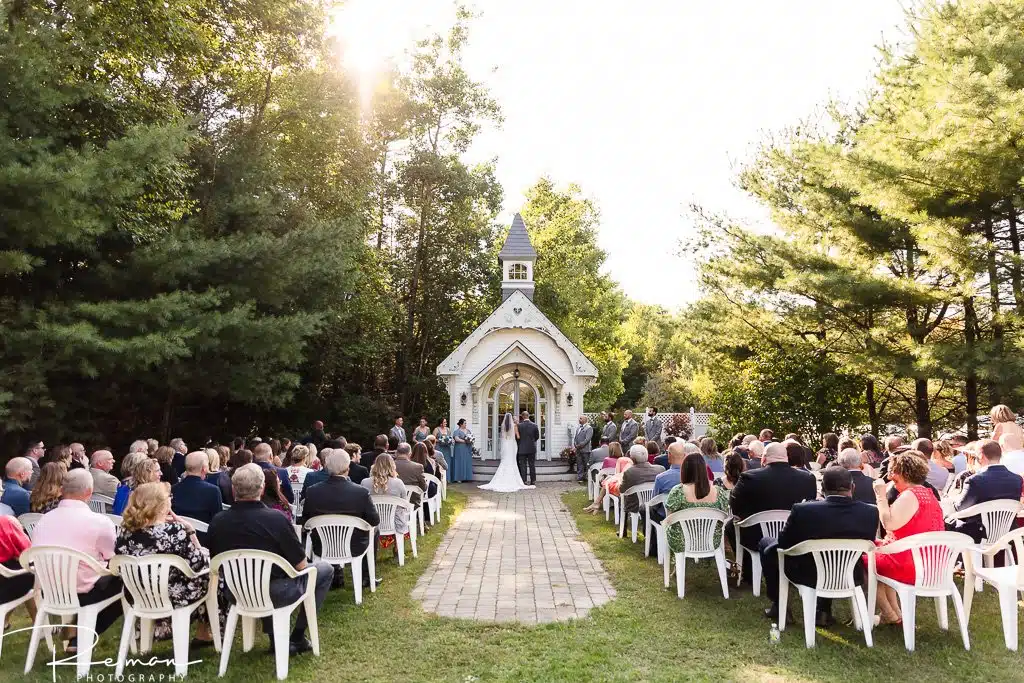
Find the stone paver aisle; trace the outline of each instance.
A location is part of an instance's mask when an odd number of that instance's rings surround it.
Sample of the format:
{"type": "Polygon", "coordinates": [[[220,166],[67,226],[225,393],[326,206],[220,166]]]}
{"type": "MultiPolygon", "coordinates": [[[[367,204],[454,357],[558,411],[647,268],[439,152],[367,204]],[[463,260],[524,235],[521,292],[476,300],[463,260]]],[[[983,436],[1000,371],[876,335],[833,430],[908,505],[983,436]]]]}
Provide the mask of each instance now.
{"type": "Polygon", "coordinates": [[[419,579],[412,597],[422,602],[424,609],[445,616],[490,621],[515,621],[532,624],[583,617],[593,607],[602,605],[614,597],[615,593],[602,566],[587,544],[580,539],[575,524],[559,497],[568,487],[563,484],[540,484],[537,489],[511,494],[500,494],[472,489],[467,507],[457,518],[441,543],[431,565],[419,579]]]}

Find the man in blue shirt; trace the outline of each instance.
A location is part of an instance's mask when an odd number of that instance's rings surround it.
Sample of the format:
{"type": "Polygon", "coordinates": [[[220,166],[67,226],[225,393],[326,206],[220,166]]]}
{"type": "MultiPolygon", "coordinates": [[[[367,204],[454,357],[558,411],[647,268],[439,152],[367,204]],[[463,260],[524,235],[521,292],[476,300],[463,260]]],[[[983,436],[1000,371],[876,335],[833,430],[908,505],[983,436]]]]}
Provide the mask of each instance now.
{"type": "MultiPolygon", "coordinates": [[[[172,509],[175,514],[195,519],[208,524],[222,509],[222,495],[219,487],[206,481],[205,477],[209,472],[209,458],[205,452],[197,451],[187,455],[185,459],[185,477],[172,487],[172,509]]],[[[202,535],[199,540],[205,540],[202,535]]]]}
{"type": "Polygon", "coordinates": [[[273,465],[272,460],[273,454],[270,445],[266,443],[258,443],[253,450],[254,463],[258,465],[261,469],[268,469],[276,472],[280,481],[280,487],[282,493],[290,504],[295,504],[295,498],[288,474],[286,469],[282,467],[277,467],[273,465]]]}
{"type": "Polygon", "coordinates": [[[23,457],[15,457],[8,462],[5,469],[5,478],[3,482],[3,493],[0,497],[0,503],[9,506],[16,516],[30,512],[30,493],[24,486],[30,480],[33,470],[31,461],[23,457]]]}

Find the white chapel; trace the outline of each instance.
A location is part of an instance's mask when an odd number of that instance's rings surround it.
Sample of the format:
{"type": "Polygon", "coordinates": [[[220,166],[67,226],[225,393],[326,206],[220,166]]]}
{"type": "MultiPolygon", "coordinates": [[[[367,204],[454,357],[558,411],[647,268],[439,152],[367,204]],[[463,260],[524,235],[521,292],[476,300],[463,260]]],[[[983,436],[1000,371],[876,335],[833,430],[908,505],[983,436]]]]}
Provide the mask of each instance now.
{"type": "Polygon", "coordinates": [[[534,303],[534,270],[537,254],[530,240],[522,217],[517,213],[499,256],[503,275],[501,304],[436,369],[445,384],[450,398],[450,423],[453,427],[464,417],[476,438],[476,445],[483,458],[497,458],[497,425],[505,412],[519,413],[526,409],[541,429],[538,459],[557,459],[561,450],[568,445],[569,435],[583,409],[583,394],[597,379],[597,368],[544,314],[534,303]]]}

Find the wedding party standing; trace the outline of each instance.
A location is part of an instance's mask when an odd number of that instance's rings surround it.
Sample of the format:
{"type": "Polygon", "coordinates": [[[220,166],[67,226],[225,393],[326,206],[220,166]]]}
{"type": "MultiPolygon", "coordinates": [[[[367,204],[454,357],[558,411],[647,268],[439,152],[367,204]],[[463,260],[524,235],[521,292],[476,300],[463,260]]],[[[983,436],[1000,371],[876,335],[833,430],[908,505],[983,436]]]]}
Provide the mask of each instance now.
{"type": "Polygon", "coordinates": [[[413,432],[413,437],[414,443],[421,443],[431,434],[427,419],[425,417],[421,417],[418,425],[413,432]]]}
{"type": "Polygon", "coordinates": [[[442,418],[433,432],[436,441],[435,445],[438,451],[440,451],[447,466],[446,473],[447,480],[451,483],[452,469],[453,447],[454,443],[452,437],[451,431],[446,418],[442,418]]]}
{"type": "Polygon", "coordinates": [[[622,446],[624,450],[628,450],[636,439],[639,433],[639,425],[634,418],[632,410],[626,410],[623,415],[624,420],[619,430],[619,442],[622,446]]]}
{"type": "Polygon", "coordinates": [[[471,481],[473,476],[472,465],[472,450],[473,436],[467,425],[466,420],[463,418],[457,421],[457,427],[452,435],[454,445],[451,470],[451,482],[464,482],[471,481]]]}

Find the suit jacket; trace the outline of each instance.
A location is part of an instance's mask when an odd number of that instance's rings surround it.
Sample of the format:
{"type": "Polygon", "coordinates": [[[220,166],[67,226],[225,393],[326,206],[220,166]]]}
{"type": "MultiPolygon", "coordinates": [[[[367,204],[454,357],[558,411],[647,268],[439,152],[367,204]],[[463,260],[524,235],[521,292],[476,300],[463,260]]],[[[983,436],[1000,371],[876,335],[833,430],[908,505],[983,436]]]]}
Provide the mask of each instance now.
{"type": "MultiPolygon", "coordinates": [[[[817,497],[817,485],[815,477],[807,471],[796,469],[785,463],[773,463],[758,469],[743,472],[740,477],[730,496],[730,507],[733,514],[742,519],[766,510],[790,510],[794,504],[804,501],[814,501],[817,497]]],[[[756,549],[762,536],[759,525],[741,529],[741,542],[746,548],[756,549]]]]}
{"type": "Polygon", "coordinates": [[[407,442],[406,432],[404,428],[397,425],[394,425],[389,432],[389,436],[397,440],[398,443],[407,442]]]}
{"type": "Polygon", "coordinates": [[[184,476],[185,470],[185,462],[186,454],[177,452],[175,452],[172,458],[172,466],[176,477],[175,481],[179,480],[184,476]]]}
{"type": "Polygon", "coordinates": [[[609,420],[603,427],[601,436],[608,439],[609,443],[614,441],[615,437],[617,433],[618,429],[614,421],[609,420]]]}
{"type": "Polygon", "coordinates": [[[172,509],[175,514],[193,518],[208,524],[222,509],[223,501],[220,488],[196,476],[187,476],[171,488],[172,496],[172,509]]]}
{"type": "Polygon", "coordinates": [[[663,426],[661,419],[656,416],[654,417],[648,417],[644,422],[645,437],[648,441],[653,440],[660,444],[662,440],[663,426]]]}
{"type": "Polygon", "coordinates": [[[370,451],[362,453],[360,459],[360,464],[364,466],[368,470],[372,467],[374,462],[379,455],[386,452],[386,449],[374,449],[370,451]]]}
{"type": "Polygon", "coordinates": [[[654,458],[653,464],[660,466],[667,469],[669,467],[668,458],[668,454],[663,454],[654,458]]]}
{"type": "Polygon", "coordinates": [[[590,454],[589,465],[592,465],[602,463],[605,458],[609,457],[609,450],[607,445],[603,445],[592,450],[590,454]]]}
{"type": "Polygon", "coordinates": [[[92,476],[94,485],[93,490],[95,494],[106,496],[113,498],[116,494],[117,488],[121,482],[113,475],[100,469],[91,468],[90,472],[92,476]]]}
{"type": "MultiPolygon", "coordinates": [[[[634,486],[654,482],[658,475],[665,471],[663,467],[651,464],[647,462],[636,464],[623,472],[622,480],[620,486],[620,491],[623,492],[634,486]]],[[[635,494],[627,497],[623,500],[624,510],[627,512],[639,512],[639,499],[635,494]]]]}
{"type": "MultiPolygon", "coordinates": [[[[316,484],[308,490],[299,523],[303,525],[307,521],[321,515],[332,514],[350,515],[364,520],[375,527],[380,523],[379,517],[368,490],[343,476],[331,476],[326,481],[316,484]]],[[[369,546],[369,533],[357,530],[351,536],[351,549],[354,554],[361,554],[369,546]]],[[[319,539],[314,538],[314,546],[319,547],[319,539]]]]}
{"type": "Polygon", "coordinates": [[[276,472],[280,481],[281,490],[288,502],[294,504],[295,500],[289,476],[286,468],[274,467],[271,463],[263,462],[259,462],[258,465],[265,470],[269,469],[276,472]]]}
{"type": "Polygon", "coordinates": [[[623,421],[619,431],[619,442],[627,448],[630,446],[637,437],[639,433],[639,424],[633,418],[623,421]]]}
{"type": "Polygon", "coordinates": [[[852,483],[854,484],[853,498],[855,500],[874,505],[876,501],[872,487],[874,481],[860,470],[850,470],[852,483]]]}
{"type": "Polygon", "coordinates": [[[325,468],[318,471],[307,473],[307,474],[303,482],[303,487],[300,492],[299,500],[304,500],[311,488],[316,485],[324,482],[328,480],[330,476],[329,472],[325,468]]]}
{"type": "MultiPolygon", "coordinates": [[[[358,463],[351,461],[348,476],[350,480],[356,483],[360,483],[365,479],[369,477],[369,469],[362,464],[362,460],[358,463]]],[[[305,491],[305,480],[303,489],[305,491]]]]}
{"type": "MultiPolygon", "coordinates": [[[[824,500],[793,504],[790,516],[778,539],[778,548],[787,549],[807,540],[830,539],[859,539],[874,541],[879,522],[878,507],[844,496],[828,496],[824,500]]],[[[785,559],[786,576],[792,581],[807,586],[814,586],[816,581],[816,569],[812,555],[808,554],[785,559]]],[[[863,583],[863,565],[858,561],[854,571],[855,581],[863,583]]]]}
{"type": "Polygon", "coordinates": [[[578,426],[574,434],[574,447],[578,453],[589,454],[592,449],[593,427],[588,423],[578,426]]]}
{"type": "MultiPolygon", "coordinates": [[[[406,458],[395,458],[395,462],[398,476],[406,485],[414,485],[419,487],[425,492],[428,490],[423,466],[406,458]]],[[[414,505],[418,505],[421,503],[419,494],[414,494],[410,501],[414,505]]]]}
{"type": "Polygon", "coordinates": [[[519,436],[518,445],[518,455],[536,455],[537,451],[537,443],[539,440],[539,430],[536,424],[529,420],[518,423],[519,436]]]}
{"type": "Polygon", "coordinates": [[[32,473],[30,478],[23,488],[26,490],[31,491],[38,479],[41,471],[39,463],[36,459],[29,457],[32,467],[32,473]]]}
{"type": "MultiPolygon", "coordinates": [[[[966,479],[962,498],[955,507],[957,511],[962,510],[981,503],[996,500],[1020,500],[1024,486],[1024,479],[1020,476],[1011,472],[1004,466],[1000,464],[990,465],[984,470],[966,479]]],[[[980,528],[981,522],[980,515],[963,520],[963,525],[972,525],[980,528]]]]}

